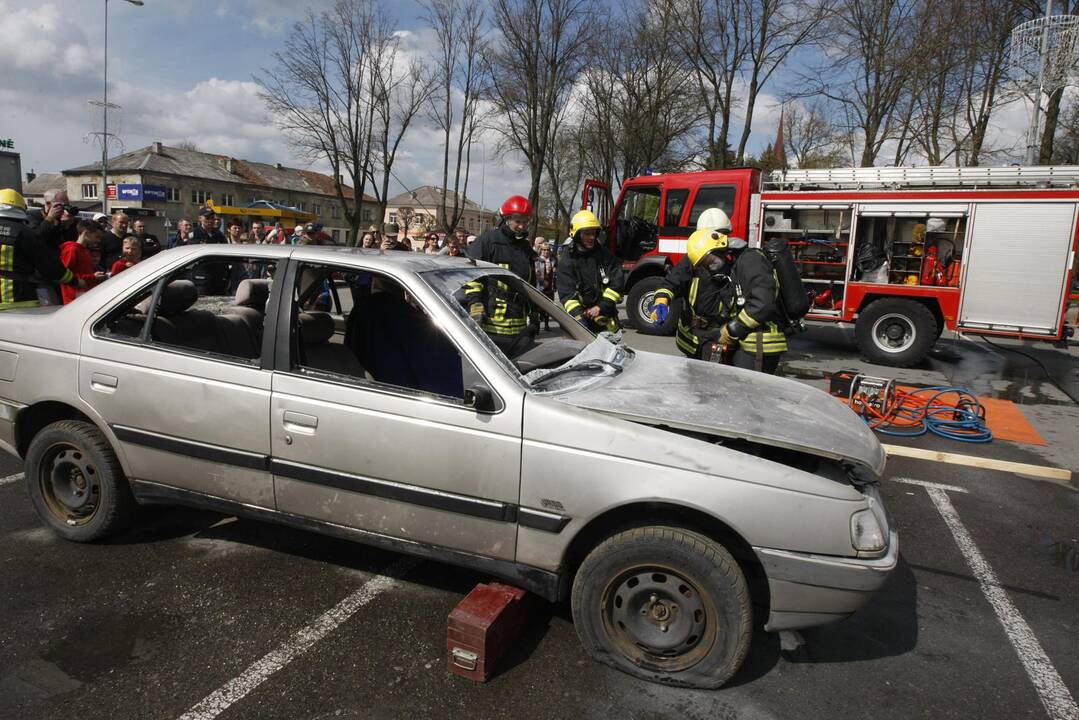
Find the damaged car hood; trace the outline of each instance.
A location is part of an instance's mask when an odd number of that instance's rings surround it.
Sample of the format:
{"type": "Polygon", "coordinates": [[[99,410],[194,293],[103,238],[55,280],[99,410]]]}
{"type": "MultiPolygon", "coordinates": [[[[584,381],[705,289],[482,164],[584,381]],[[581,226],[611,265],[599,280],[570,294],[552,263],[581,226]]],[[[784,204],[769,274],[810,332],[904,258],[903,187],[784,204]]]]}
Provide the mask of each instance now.
{"type": "Polygon", "coordinates": [[[886,461],[884,449],[869,428],[847,406],[825,393],[796,381],[712,363],[638,351],[622,372],[603,381],[558,393],[555,397],[575,406],[642,423],[736,438],[858,464],[880,476],[886,461]]]}

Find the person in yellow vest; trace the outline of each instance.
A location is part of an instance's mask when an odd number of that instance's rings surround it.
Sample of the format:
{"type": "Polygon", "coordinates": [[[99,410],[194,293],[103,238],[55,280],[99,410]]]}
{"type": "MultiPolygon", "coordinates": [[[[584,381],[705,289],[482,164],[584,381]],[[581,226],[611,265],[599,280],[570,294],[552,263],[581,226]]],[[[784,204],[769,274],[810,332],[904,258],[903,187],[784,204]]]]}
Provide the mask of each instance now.
{"type": "Polygon", "coordinates": [[[58,252],[39,235],[27,226],[26,201],[16,190],[8,188],[0,190],[0,311],[39,306],[37,287],[43,285],[69,284],[78,287],[84,286],[61,261],[58,252]]]}
{"type": "Polygon", "coordinates": [[[776,374],[782,354],[787,350],[786,335],[778,328],[779,312],[777,301],[779,286],[771,261],[759,250],[749,248],[743,239],[731,237],[729,219],[717,209],[722,216],[715,227],[700,227],[687,240],[687,253],[681,262],[669,271],[662,286],[657,290],[651,319],[658,327],[666,320],[670,304],[675,297],[686,298],[676,331],[676,344],[683,353],[692,358],[711,360],[728,357],[735,366],[776,374]]]}
{"type": "Polygon", "coordinates": [[[621,300],[625,285],[625,275],[620,261],[612,252],[597,241],[601,225],[592,211],[581,210],[572,217],[570,231],[571,241],[557,266],[557,287],[559,298],[566,310],[574,319],[593,332],[617,332],[620,328],[617,305],[621,300]]]}

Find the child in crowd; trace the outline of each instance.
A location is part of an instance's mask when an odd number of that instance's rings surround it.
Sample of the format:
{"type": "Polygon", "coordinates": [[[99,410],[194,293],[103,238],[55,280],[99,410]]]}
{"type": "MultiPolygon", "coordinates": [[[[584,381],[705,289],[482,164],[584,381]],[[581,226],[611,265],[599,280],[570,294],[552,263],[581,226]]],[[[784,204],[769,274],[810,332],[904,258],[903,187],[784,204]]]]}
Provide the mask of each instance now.
{"type": "Polygon", "coordinates": [[[113,276],[132,266],[141,260],[141,242],[134,236],[126,236],[122,242],[122,256],[112,265],[110,275],[113,276]]]}
{"type": "Polygon", "coordinates": [[[96,261],[93,252],[101,253],[102,230],[96,223],[82,219],[77,225],[78,236],[76,240],[63,243],[60,248],[60,260],[78,279],[83,281],[84,287],[77,287],[67,284],[61,286],[62,302],[66,304],[72,302],[75,298],[101,282],[108,276],[103,272],[95,271],[96,261]]]}

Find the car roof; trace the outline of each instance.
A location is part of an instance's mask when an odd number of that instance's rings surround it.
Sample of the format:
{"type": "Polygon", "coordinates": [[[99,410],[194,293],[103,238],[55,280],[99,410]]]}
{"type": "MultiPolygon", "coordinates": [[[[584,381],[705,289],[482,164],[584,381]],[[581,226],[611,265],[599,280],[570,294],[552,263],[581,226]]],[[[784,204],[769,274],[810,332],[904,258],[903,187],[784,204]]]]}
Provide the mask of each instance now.
{"type": "Polygon", "coordinates": [[[499,267],[485,262],[474,262],[466,257],[453,257],[441,255],[430,255],[408,251],[386,251],[356,247],[305,245],[299,246],[281,245],[225,244],[200,244],[184,246],[167,252],[184,251],[193,259],[208,254],[289,258],[330,263],[362,258],[365,266],[414,272],[442,269],[458,269],[472,266],[499,267]]]}

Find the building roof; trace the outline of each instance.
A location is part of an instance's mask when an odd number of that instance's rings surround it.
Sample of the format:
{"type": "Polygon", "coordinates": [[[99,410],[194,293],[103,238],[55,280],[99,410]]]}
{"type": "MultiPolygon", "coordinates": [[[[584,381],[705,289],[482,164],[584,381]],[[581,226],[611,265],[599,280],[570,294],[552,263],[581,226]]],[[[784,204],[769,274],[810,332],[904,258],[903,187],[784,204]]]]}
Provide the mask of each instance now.
{"type": "Polygon", "coordinates": [[[24,184],[23,189],[23,195],[26,197],[36,197],[43,196],[46,191],[53,190],[66,190],[67,186],[65,177],[60,173],[40,173],[35,176],[34,179],[24,184]]]}
{"type": "MultiPolygon", "coordinates": [[[[442,206],[442,189],[434,186],[425,185],[418,187],[411,191],[402,193],[391,198],[387,202],[387,206],[392,207],[406,206],[421,209],[425,209],[432,213],[442,206]]],[[[493,211],[483,209],[476,203],[464,196],[464,210],[493,214],[493,211]]],[[[446,191],[448,203],[452,205],[453,199],[457,194],[451,190],[446,191]]]]}
{"type": "MultiPolygon", "coordinates": [[[[109,159],[109,170],[114,173],[131,172],[164,174],[243,184],[252,186],[331,196],[335,195],[335,183],[332,177],[313,171],[286,167],[280,164],[259,163],[201,151],[167,146],[160,143],[153,144],[109,159]]],[[[64,170],[63,175],[85,174],[99,172],[101,166],[95,163],[64,170]]],[[[345,198],[353,198],[353,188],[343,185],[345,198]]],[[[363,201],[375,203],[375,199],[365,195],[363,201]]]]}

